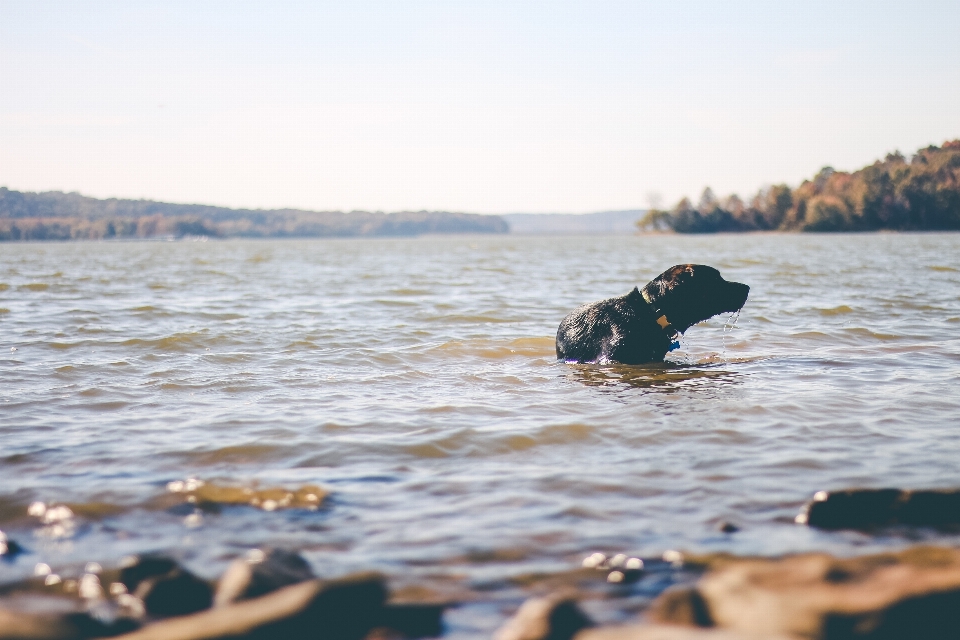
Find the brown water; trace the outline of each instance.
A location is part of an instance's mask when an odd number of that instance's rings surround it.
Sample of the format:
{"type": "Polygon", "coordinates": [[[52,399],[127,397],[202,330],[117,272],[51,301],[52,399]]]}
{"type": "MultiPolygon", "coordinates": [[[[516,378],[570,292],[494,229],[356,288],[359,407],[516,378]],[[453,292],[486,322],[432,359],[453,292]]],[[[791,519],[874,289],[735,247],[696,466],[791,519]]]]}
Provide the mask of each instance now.
{"type": "MultiPolygon", "coordinates": [[[[0,583],[29,575],[39,561],[65,572],[89,560],[113,567],[124,554],[170,550],[201,575],[215,577],[230,559],[256,545],[299,548],[322,577],[378,568],[399,583],[447,584],[489,594],[489,605],[460,608],[447,615],[453,635],[484,635],[513,603],[512,575],[569,570],[593,550],[655,556],[670,548],[771,554],[808,549],[853,553],[906,544],[906,536],[816,532],[792,523],[800,507],[816,490],[858,486],[959,487],[960,479],[960,235],[767,235],[688,237],[467,237],[422,239],[31,244],[0,244],[0,528],[31,551],[0,565],[0,583]],[[752,288],[735,328],[723,316],[691,329],[666,365],[639,367],[568,365],[555,361],[553,337],[560,319],[578,304],[627,292],[678,262],[701,262],[752,288]],[[252,507],[240,499],[217,510],[196,510],[167,487],[190,477],[227,489],[319,486],[330,495],[315,509],[306,490],[284,505],[282,491],[252,507]],[[33,501],[68,503],[74,515],[61,521],[26,514],[33,501]],[[717,532],[720,520],[742,527],[734,535],[717,532]]],[[[910,537],[958,543],[943,534],[915,531],[910,537]]]]}

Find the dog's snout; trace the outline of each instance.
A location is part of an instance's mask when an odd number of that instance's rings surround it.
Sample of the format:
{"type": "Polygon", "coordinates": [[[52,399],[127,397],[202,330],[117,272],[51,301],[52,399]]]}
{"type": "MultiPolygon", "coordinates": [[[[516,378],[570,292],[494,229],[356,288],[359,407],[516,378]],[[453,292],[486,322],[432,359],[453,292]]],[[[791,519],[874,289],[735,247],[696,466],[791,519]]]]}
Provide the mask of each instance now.
{"type": "Polygon", "coordinates": [[[750,288],[748,285],[736,282],[729,282],[729,289],[730,293],[729,298],[728,311],[735,311],[741,309],[745,304],[749,294],[750,288]]]}

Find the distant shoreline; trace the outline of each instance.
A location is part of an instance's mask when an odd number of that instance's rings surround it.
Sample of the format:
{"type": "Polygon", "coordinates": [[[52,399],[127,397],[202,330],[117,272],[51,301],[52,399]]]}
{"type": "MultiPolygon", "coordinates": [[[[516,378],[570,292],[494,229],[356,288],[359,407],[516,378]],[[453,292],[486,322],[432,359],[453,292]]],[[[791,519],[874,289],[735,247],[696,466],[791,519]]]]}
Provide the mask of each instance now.
{"type": "Polygon", "coordinates": [[[213,206],[173,204],[146,200],[98,199],[75,193],[49,192],[35,193],[14,191],[0,186],[0,241],[132,239],[202,236],[224,238],[234,237],[265,238],[300,237],[400,237],[430,234],[506,234],[509,230],[509,224],[500,216],[436,211],[369,212],[311,211],[291,209],[267,210],[233,209],[213,206]]]}
{"type": "Polygon", "coordinates": [[[638,209],[581,214],[519,213],[498,215],[439,211],[404,211],[396,212],[233,209],[213,206],[124,199],[98,199],[75,193],[51,192],[19,192],[0,186],[0,241],[54,241],[118,239],[251,238],[415,237],[427,235],[474,234],[503,234],[537,236],[661,233],[699,234],[759,232],[814,232],[943,231],[960,230],[960,140],[920,149],[909,159],[896,152],[852,174],[827,167],[795,189],[783,184],[765,187],[747,203],[734,194],[721,200],[707,187],[696,207],[685,197],[670,210],[638,209]]]}
{"type": "Polygon", "coordinates": [[[383,240],[424,240],[444,238],[473,237],[526,238],[596,238],[600,237],[619,238],[628,237],[639,238],[687,238],[724,236],[766,237],[786,236],[831,237],[855,237],[860,236],[893,235],[960,235],[960,230],[894,230],[882,229],[865,231],[825,231],[803,232],[772,230],[757,230],[741,232],[719,232],[708,234],[689,234],[673,232],[638,231],[627,234],[614,232],[554,233],[517,233],[495,234],[459,233],[409,235],[349,236],[231,236],[227,237],[195,236],[170,236],[87,238],[59,240],[55,239],[32,239],[4,242],[0,244],[34,245],[49,244],[81,244],[194,243],[250,241],[258,242],[265,241],[340,241],[383,240]]]}

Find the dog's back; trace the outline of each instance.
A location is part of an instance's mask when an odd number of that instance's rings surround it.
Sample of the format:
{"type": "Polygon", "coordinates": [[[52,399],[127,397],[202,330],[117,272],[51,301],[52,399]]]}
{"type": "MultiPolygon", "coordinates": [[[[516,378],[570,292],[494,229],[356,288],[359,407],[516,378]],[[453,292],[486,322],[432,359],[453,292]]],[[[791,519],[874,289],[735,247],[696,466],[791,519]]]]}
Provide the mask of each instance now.
{"type": "Polygon", "coordinates": [[[574,310],[563,319],[558,329],[556,340],[557,359],[576,362],[600,362],[641,363],[657,359],[658,335],[644,326],[653,318],[637,288],[625,295],[584,305],[574,310]]]}

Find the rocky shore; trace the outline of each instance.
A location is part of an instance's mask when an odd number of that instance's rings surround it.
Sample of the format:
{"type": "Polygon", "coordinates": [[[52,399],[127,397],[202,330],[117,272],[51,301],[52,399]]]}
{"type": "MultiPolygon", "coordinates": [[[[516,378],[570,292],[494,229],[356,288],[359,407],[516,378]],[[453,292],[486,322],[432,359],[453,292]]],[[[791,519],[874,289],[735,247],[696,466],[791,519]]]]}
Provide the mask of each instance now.
{"type": "MultiPolygon", "coordinates": [[[[568,572],[521,577],[514,581],[529,597],[494,634],[494,640],[746,640],[960,638],[960,549],[920,545],[894,552],[840,559],[820,552],[773,558],[739,557],[727,554],[688,555],[672,550],[655,559],[593,553],[584,558],[581,566],[568,572]],[[596,602],[638,593],[631,585],[647,585],[633,604],[636,612],[629,624],[597,625],[589,612],[596,602]]],[[[73,578],[39,562],[32,578],[0,586],[0,640],[75,640],[110,637],[132,640],[266,639],[271,638],[349,640],[445,636],[444,612],[461,603],[462,594],[440,594],[429,589],[391,589],[389,579],[374,572],[321,580],[297,552],[281,549],[252,549],[212,583],[197,576],[169,556],[149,554],[125,559],[120,566],[105,568],[90,562],[73,578]]],[[[884,527],[930,527],[950,529],[960,525],[960,491],[902,491],[890,489],[817,493],[796,519],[801,525],[874,531],[884,527]]],[[[187,482],[169,488],[169,500],[182,500],[191,507],[245,501],[270,510],[295,505],[314,507],[325,495],[319,486],[288,492],[278,489],[249,490],[220,488],[187,482]]],[[[0,556],[9,558],[25,551],[19,543],[0,534],[0,556]]]]}

